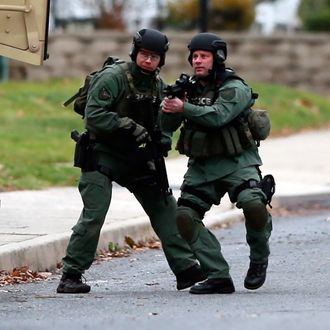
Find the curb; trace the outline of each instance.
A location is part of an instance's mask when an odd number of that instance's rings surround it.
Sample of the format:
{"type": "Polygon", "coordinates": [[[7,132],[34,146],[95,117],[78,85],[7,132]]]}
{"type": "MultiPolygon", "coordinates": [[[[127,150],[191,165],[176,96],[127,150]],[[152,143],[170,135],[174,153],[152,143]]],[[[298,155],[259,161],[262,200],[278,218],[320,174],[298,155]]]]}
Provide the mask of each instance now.
{"type": "MultiPolygon", "coordinates": [[[[29,240],[17,243],[12,243],[0,248],[0,270],[10,270],[26,266],[33,271],[54,271],[64,255],[66,251],[67,245],[71,235],[71,231],[60,234],[55,234],[39,237],[29,240]]],[[[105,225],[102,229],[98,246],[98,250],[107,250],[110,241],[122,248],[125,244],[125,237],[128,236],[137,242],[141,241],[143,242],[157,238],[150,224],[149,220],[146,216],[122,222],[105,225]]],[[[206,218],[204,222],[207,227],[211,227],[230,222],[242,220],[242,214],[237,210],[225,211],[221,215],[211,214],[206,218]]]]}
{"type": "MultiPolygon", "coordinates": [[[[65,233],[48,235],[17,243],[9,244],[0,248],[0,270],[13,270],[11,269],[27,266],[34,271],[51,271],[56,269],[57,265],[65,254],[68,242],[71,235],[71,231],[65,233]]],[[[128,236],[137,242],[143,241],[143,242],[157,238],[151,226],[148,217],[145,216],[106,225],[102,229],[98,246],[98,250],[107,250],[110,241],[122,248],[125,244],[125,237],[128,236]]],[[[272,203],[274,209],[279,208],[297,208],[310,209],[317,207],[330,208],[330,192],[321,193],[274,196],[272,203]]],[[[233,207],[223,212],[214,206],[204,220],[205,227],[210,228],[225,224],[241,221],[244,219],[242,211],[233,207]]]]}
{"type": "MultiPolygon", "coordinates": [[[[0,248],[0,270],[11,270],[15,268],[19,268],[25,266],[34,271],[51,271],[56,269],[57,265],[65,254],[68,242],[72,232],[70,231],[64,233],[47,235],[21,242],[9,244],[0,248]]],[[[117,243],[119,246],[123,246],[125,241],[125,236],[130,236],[134,241],[148,240],[155,237],[154,233],[148,219],[145,217],[129,220],[117,224],[115,223],[104,226],[101,232],[98,249],[108,249],[109,242],[117,243]]]]}
{"type": "Polygon", "coordinates": [[[308,209],[312,209],[316,207],[323,208],[330,208],[330,192],[324,192],[320,193],[304,194],[286,195],[284,194],[280,196],[274,196],[272,203],[274,208],[278,208],[278,207],[291,209],[294,208],[308,209]]]}

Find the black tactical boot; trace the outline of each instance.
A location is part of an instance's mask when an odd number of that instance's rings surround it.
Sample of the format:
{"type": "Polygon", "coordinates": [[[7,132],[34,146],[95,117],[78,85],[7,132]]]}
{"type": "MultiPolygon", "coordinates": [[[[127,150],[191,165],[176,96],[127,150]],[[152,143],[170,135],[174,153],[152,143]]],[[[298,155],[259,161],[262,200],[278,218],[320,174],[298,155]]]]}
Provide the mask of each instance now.
{"type": "Polygon", "coordinates": [[[82,283],[81,274],[75,274],[63,273],[59,284],[57,288],[57,293],[88,293],[91,289],[89,285],[82,283]]]}
{"type": "Polygon", "coordinates": [[[182,290],[192,286],[193,285],[198,282],[200,282],[206,279],[207,278],[205,274],[202,271],[200,266],[196,264],[176,275],[177,283],[177,290],[182,290]]]}
{"type": "Polygon", "coordinates": [[[244,284],[245,288],[252,290],[258,289],[260,287],[264,284],[266,278],[266,274],[268,263],[268,261],[262,263],[258,263],[250,262],[250,265],[245,278],[244,284]]]}
{"type": "Polygon", "coordinates": [[[235,292],[235,288],[234,286],[231,278],[220,278],[216,279],[208,279],[205,281],[201,283],[199,283],[190,288],[190,293],[195,294],[212,294],[216,293],[223,294],[229,294],[235,292]]]}

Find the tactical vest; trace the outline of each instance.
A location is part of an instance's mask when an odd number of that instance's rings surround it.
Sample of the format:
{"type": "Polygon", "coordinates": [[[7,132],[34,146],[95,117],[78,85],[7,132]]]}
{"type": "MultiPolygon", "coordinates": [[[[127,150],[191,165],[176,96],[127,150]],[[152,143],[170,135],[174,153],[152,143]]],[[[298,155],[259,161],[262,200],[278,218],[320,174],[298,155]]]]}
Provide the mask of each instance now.
{"type": "MultiPolygon", "coordinates": [[[[217,155],[222,155],[231,157],[241,154],[243,150],[251,147],[255,142],[250,131],[247,116],[242,114],[226,125],[217,129],[206,128],[190,120],[185,119],[181,128],[180,134],[176,148],[180,154],[184,154],[189,157],[198,158],[206,158],[217,155]]],[[[198,98],[193,95],[188,95],[188,99],[190,103],[198,105],[212,105],[215,101],[218,95],[218,88],[228,79],[242,79],[234,74],[232,70],[226,70],[221,77],[221,83],[215,84],[212,89],[205,94],[202,98],[198,98]]],[[[251,91],[251,98],[253,99],[258,96],[251,91]]]]}
{"type": "MultiPolygon", "coordinates": [[[[159,87],[160,79],[158,75],[156,74],[149,88],[145,90],[139,89],[139,86],[135,86],[132,74],[128,63],[124,63],[120,65],[121,74],[123,75],[124,83],[124,87],[111,105],[106,111],[117,113],[119,117],[129,117],[139,124],[146,128],[151,135],[151,133],[155,124],[158,120],[158,114],[162,89],[159,87]]],[[[117,129],[113,132],[104,136],[96,132],[91,134],[94,141],[110,146],[113,151],[126,152],[126,153],[136,151],[136,145],[135,140],[131,133],[126,130],[117,129]]]]}
{"type": "Polygon", "coordinates": [[[160,80],[158,73],[155,74],[151,92],[149,90],[145,93],[141,92],[134,86],[133,77],[130,71],[130,64],[120,59],[109,56],[104,63],[101,69],[89,73],[85,78],[84,83],[75,94],[62,104],[66,107],[73,103],[73,110],[84,118],[85,116],[85,110],[87,102],[87,98],[90,87],[91,81],[96,77],[111,67],[116,67],[125,76],[127,84],[127,88],[124,89],[122,94],[118,98],[111,107],[110,111],[118,113],[120,117],[129,117],[136,121],[143,126],[143,119],[141,123],[140,121],[143,116],[142,110],[143,106],[142,103],[147,101],[146,100],[160,103],[160,93],[158,93],[158,83],[160,80]]]}
{"type": "Polygon", "coordinates": [[[157,73],[153,79],[151,89],[144,91],[138,90],[134,84],[133,77],[129,69],[128,65],[125,67],[122,66],[123,71],[125,74],[128,87],[124,91],[111,107],[109,111],[115,112],[121,117],[128,117],[134,120],[134,121],[148,129],[158,117],[158,114],[161,96],[160,93],[159,83],[160,79],[157,73]]]}

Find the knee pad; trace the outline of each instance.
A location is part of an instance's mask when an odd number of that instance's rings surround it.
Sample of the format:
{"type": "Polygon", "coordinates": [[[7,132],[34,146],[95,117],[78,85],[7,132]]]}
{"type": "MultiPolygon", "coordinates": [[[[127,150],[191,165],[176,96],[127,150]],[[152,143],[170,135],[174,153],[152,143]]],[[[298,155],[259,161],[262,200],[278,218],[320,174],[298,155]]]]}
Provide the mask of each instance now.
{"type": "Polygon", "coordinates": [[[195,215],[195,211],[187,207],[180,207],[180,205],[177,209],[176,218],[177,227],[180,234],[185,240],[189,242],[193,241],[196,235],[196,223],[194,220],[195,215]]]}
{"type": "Polygon", "coordinates": [[[269,214],[265,205],[261,200],[256,200],[247,203],[242,207],[247,225],[252,229],[256,231],[260,231],[264,230],[268,220],[269,214]]]}
{"type": "Polygon", "coordinates": [[[178,207],[188,208],[197,213],[200,219],[203,219],[206,211],[207,211],[206,209],[199,205],[187,199],[180,197],[177,202],[178,207]]]}

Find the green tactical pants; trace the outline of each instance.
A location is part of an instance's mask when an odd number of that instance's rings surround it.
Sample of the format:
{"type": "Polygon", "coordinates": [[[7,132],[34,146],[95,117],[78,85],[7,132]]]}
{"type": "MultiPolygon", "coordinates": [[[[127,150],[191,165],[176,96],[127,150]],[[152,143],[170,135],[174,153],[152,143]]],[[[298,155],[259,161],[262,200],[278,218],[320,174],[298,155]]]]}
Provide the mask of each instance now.
{"type": "MultiPolygon", "coordinates": [[[[230,197],[233,196],[235,188],[244,182],[250,179],[260,180],[259,173],[255,167],[246,167],[229,175],[214,181],[196,185],[192,182],[184,181],[177,211],[177,223],[180,234],[186,239],[204,271],[208,276],[208,278],[226,278],[230,277],[228,264],[222,254],[220,244],[216,237],[203,225],[201,214],[209,210],[213,204],[218,205],[225,194],[228,193],[230,197]]],[[[268,242],[271,234],[272,226],[272,219],[266,208],[265,203],[266,197],[260,188],[250,188],[242,191],[238,196],[236,206],[243,209],[245,215],[246,237],[247,242],[250,248],[250,260],[256,262],[262,262],[267,260],[270,253],[268,242]]]]}
{"type": "MultiPolygon", "coordinates": [[[[66,255],[63,259],[64,266],[63,271],[69,273],[82,273],[91,266],[94,259],[99,239],[101,229],[111,202],[112,192],[112,181],[106,176],[96,171],[82,173],[79,184],[79,189],[84,206],[78,221],[76,225],[72,228],[73,232],[67,248],[66,255]]],[[[163,250],[167,259],[168,263],[174,274],[176,274],[196,264],[196,259],[186,241],[179,235],[175,220],[176,202],[173,196],[169,196],[167,205],[161,196],[143,185],[133,191],[134,195],[144,209],[150,220],[152,227],[161,241],[163,250]]]]}

